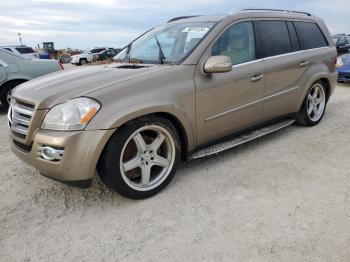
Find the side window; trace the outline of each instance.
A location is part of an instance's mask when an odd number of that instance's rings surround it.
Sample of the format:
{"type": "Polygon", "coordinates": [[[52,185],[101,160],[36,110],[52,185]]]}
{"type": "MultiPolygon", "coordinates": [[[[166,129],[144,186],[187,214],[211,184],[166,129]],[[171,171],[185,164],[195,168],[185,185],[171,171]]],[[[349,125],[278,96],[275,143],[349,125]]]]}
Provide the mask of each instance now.
{"type": "Polygon", "coordinates": [[[212,48],[212,55],[225,55],[230,57],[233,65],[247,62],[252,61],[256,59],[255,44],[254,28],[252,22],[244,22],[233,25],[229,28],[217,41],[212,48]]]}
{"type": "Polygon", "coordinates": [[[258,23],[260,38],[264,55],[264,57],[269,57],[289,53],[293,51],[288,29],[286,21],[259,21],[258,23]]]}
{"type": "Polygon", "coordinates": [[[287,25],[290,37],[291,43],[291,47],[293,52],[298,51],[300,51],[301,47],[300,48],[300,43],[297,35],[296,30],[292,22],[289,21],[288,23],[287,21],[287,25]]]}
{"type": "Polygon", "coordinates": [[[13,51],[9,48],[3,48],[6,50],[11,52],[13,51]]]}
{"type": "Polygon", "coordinates": [[[310,49],[324,47],[328,46],[326,39],[317,24],[310,22],[295,22],[295,23],[300,34],[301,39],[303,44],[303,50],[310,49]]]}

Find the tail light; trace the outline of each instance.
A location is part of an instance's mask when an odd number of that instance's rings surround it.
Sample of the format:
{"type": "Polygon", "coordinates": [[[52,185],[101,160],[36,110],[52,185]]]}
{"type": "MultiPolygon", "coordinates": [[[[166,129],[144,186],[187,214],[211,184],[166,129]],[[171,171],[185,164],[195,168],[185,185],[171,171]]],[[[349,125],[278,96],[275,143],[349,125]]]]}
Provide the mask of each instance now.
{"type": "Polygon", "coordinates": [[[336,65],[337,65],[338,61],[338,59],[339,58],[335,57],[333,59],[333,64],[336,65]]]}
{"type": "Polygon", "coordinates": [[[64,66],[63,65],[59,60],[58,63],[61,69],[64,70],[64,66]]]}

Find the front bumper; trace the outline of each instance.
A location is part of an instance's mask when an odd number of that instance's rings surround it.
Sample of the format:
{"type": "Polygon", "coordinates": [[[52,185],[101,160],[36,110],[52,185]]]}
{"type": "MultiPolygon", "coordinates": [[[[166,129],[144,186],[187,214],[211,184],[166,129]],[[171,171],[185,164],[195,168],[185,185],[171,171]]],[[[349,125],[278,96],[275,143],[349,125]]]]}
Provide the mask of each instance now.
{"type": "Polygon", "coordinates": [[[109,138],[115,131],[115,128],[110,130],[82,131],[67,132],[44,130],[38,130],[34,135],[34,139],[31,146],[21,146],[10,134],[10,140],[11,148],[15,155],[16,155],[25,162],[40,171],[43,175],[62,182],[82,187],[86,187],[91,184],[91,180],[95,173],[98,160],[103,149],[109,138]],[[47,160],[38,155],[39,148],[43,146],[48,146],[64,150],[61,160],[53,161],[47,160]]]}
{"type": "Polygon", "coordinates": [[[339,71],[338,73],[338,77],[337,81],[339,82],[350,83],[350,72],[343,72],[339,71]]]}

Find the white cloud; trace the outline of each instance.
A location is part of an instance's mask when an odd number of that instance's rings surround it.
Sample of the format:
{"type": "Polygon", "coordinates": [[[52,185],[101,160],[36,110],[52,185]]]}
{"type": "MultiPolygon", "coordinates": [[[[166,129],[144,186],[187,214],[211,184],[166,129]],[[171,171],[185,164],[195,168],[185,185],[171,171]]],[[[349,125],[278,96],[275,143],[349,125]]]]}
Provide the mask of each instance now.
{"type": "Polygon", "coordinates": [[[128,0],[0,0],[0,44],[7,44],[18,41],[17,32],[21,32],[25,43],[32,45],[42,41],[56,41],[56,47],[65,48],[66,46],[87,48],[93,45],[104,45],[108,42],[117,45],[122,45],[150,27],[161,23],[174,16],[197,14],[227,13],[232,9],[238,9],[251,6],[296,9],[309,11],[325,19],[327,24],[332,32],[350,32],[350,26],[347,22],[348,12],[347,8],[349,0],[301,0],[247,0],[243,1],[237,0],[179,0],[175,1],[153,0],[132,1],[128,0]]]}

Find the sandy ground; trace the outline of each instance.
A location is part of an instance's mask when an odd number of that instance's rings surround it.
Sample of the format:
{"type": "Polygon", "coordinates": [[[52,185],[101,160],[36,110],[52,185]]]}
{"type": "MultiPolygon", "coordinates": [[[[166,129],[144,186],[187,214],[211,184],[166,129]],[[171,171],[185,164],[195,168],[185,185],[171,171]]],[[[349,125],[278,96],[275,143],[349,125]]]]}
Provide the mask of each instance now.
{"type": "Polygon", "coordinates": [[[160,194],[150,199],[139,201],[128,200],[110,191],[96,178],[91,189],[83,190],[69,187],[41,176],[32,168],[22,163],[8,149],[5,112],[0,113],[0,261],[221,261],[264,261],[268,262],[281,261],[291,262],[296,261],[350,261],[350,86],[339,85],[330,102],[323,122],[315,128],[292,126],[282,131],[210,158],[198,160],[184,164],[171,184],[160,194]]]}

